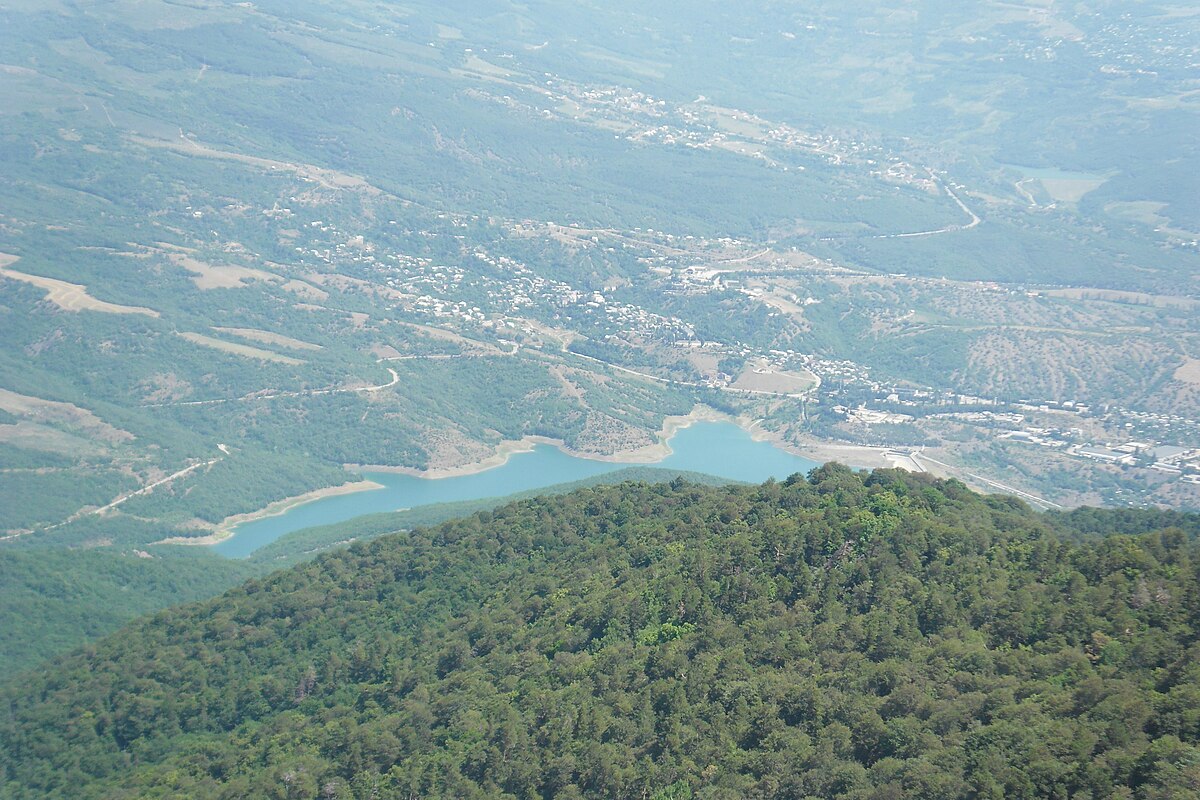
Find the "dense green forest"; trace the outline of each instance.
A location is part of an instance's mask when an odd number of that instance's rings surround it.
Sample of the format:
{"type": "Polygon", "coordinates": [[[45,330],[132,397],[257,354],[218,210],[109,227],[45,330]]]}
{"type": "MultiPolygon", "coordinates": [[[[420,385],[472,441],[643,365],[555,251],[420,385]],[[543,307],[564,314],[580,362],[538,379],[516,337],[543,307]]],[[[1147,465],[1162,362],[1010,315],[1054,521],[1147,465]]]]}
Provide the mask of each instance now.
{"type": "Polygon", "coordinates": [[[160,526],[131,524],[127,518],[105,519],[103,528],[89,528],[95,538],[88,547],[67,549],[39,542],[14,542],[0,552],[0,683],[46,660],[113,631],[137,617],[173,605],[212,597],[251,577],[313,558],[316,554],[339,546],[490,509],[519,498],[566,493],[579,488],[626,481],[665,482],[682,476],[692,482],[721,484],[727,482],[703,474],[645,467],[636,467],[513,495],[425,506],[407,510],[363,516],[341,523],[298,530],[259,549],[246,559],[229,559],[203,547],[140,544],[166,535],[160,526]]]}
{"type": "Polygon", "coordinates": [[[1051,517],[1004,497],[978,496],[959,483],[893,471],[863,474],[830,464],[803,477],[756,486],[628,483],[519,502],[453,522],[363,542],[234,589],[218,599],[158,613],[11,685],[0,700],[0,791],[8,797],[232,797],[297,798],[492,797],[1179,798],[1200,792],[1200,579],[1194,517],[1093,512],[1051,517]]]}
{"type": "MultiPolygon", "coordinates": [[[[307,560],[324,551],[354,542],[371,540],[383,535],[441,523],[491,509],[514,501],[565,494],[580,489],[630,482],[651,483],[666,483],[680,478],[694,484],[725,485],[737,482],[701,473],[644,466],[635,466],[574,481],[520,492],[504,497],[492,497],[426,505],[400,511],[365,515],[343,522],[306,528],[286,535],[254,551],[246,561],[263,571],[288,566],[307,560]]],[[[1191,515],[1181,514],[1182,519],[1192,519],[1191,515]]]]}
{"type": "Polygon", "coordinates": [[[135,618],[167,606],[209,598],[264,570],[252,564],[230,560],[196,548],[151,548],[156,552],[103,549],[71,551],[55,548],[0,551],[0,681],[89,640],[108,633],[135,618]]]}

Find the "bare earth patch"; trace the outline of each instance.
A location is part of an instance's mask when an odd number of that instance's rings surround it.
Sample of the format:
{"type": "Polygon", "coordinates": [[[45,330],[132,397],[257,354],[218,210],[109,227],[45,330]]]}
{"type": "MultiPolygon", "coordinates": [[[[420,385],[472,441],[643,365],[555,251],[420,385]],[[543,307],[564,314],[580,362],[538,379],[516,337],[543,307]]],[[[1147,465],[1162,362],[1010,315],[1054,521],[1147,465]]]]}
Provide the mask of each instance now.
{"type": "Polygon", "coordinates": [[[302,350],[319,350],[323,348],[319,345],[315,344],[276,333],[250,328],[222,327],[214,327],[213,330],[234,335],[246,339],[258,342],[302,350]]]}
{"type": "Polygon", "coordinates": [[[200,290],[227,288],[241,288],[251,281],[278,282],[280,278],[272,273],[235,265],[210,265],[184,253],[173,253],[168,255],[169,261],[196,275],[191,279],[200,290]]]}
{"type": "Polygon", "coordinates": [[[403,301],[412,299],[412,296],[388,286],[376,284],[364,279],[331,273],[322,273],[310,272],[303,276],[310,281],[321,286],[328,286],[346,292],[357,292],[390,301],[403,301]]]}
{"type": "Polygon", "coordinates": [[[473,464],[486,461],[496,455],[496,449],[484,443],[474,440],[463,432],[452,428],[439,430],[430,428],[425,430],[422,439],[422,447],[426,451],[429,465],[454,465],[473,464]]]}
{"type": "Polygon", "coordinates": [[[75,457],[97,455],[105,452],[103,448],[84,438],[51,427],[22,420],[14,424],[0,424],[0,443],[21,449],[53,453],[75,457]]]}
{"type": "Polygon", "coordinates": [[[359,177],[308,164],[295,163],[251,156],[209,147],[184,136],[174,141],[131,136],[132,141],[145,146],[172,150],[187,155],[239,162],[270,172],[280,170],[290,172],[330,190],[358,190],[373,195],[379,195],[383,192],[359,177]]]}
{"type": "Polygon", "coordinates": [[[190,383],[173,373],[158,373],[140,382],[139,387],[143,392],[142,398],[145,402],[154,403],[163,403],[179,401],[190,395],[194,389],[190,383]]]}
{"type": "Polygon", "coordinates": [[[1085,195],[1094,190],[1107,181],[1103,178],[1095,179],[1054,179],[1042,178],[1041,182],[1047,193],[1056,201],[1076,203],[1085,195]]]}
{"type": "Polygon", "coordinates": [[[96,299],[88,294],[86,286],[50,278],[23,273],[6,268],[17,261],[18,257],[0,253],[0,276],[34,285],[47,291],[47,299],[64,310],[75,312],[86,310],[117,314],[139,314],[155,317],[159,317],[159,312],[143,307],[128,306],[110,303],[96,299]]]}
{"type": "MultiPolygon", "coordinates": [[[[765,304],[800,321],[804,319],[804,309],[786,297],[784,291],[766,291],[758,298],[765,304]]],[[[748,282],[751,287],[763,286],[769,288],[769,284],[765,282],[748,282]]]]}
{"type": "Polygon", "coordinates": [[[732,388],[784,394],[799,394],[817,385],[817,381],[811,374],[776,370],[761,362],[748,363],[732,388]]]}
{"type": "Polygon", "coordinates": [[[1173,377],[1178,380],[1186,383],[1200,385],[1200,359],[1187,359],[1174,373],[1173,377]]]}
{"type": "Polygon", "coordinates": [[[414,323],[395,321],[396,325],[420,331],[431,338],[454,343],[467,349],[471,352],[477,352],[485,354],[507,354],[507,352],[489,343],[467,337],[448,329],[414,323]]]}
{"type": "Polygon", "coordinates": [[[177,334],[194,343],[245,357],[294,365],[305,363],[301,360],[270,351],[246,345],[229,342],[192,332],[182,332],[177,334]]]}
{"type": "Polygon", "coordinates": [[[370,353],[380,360],[396,359],[404,356],[400,351],[390,345],[377,343],[370,348],[370,353]]]}
{"type": "Polygon", "coordinates": [[[305,298],[321,301],[325,300],[329,297],[328,293],[303,281],[292,279],[283,284],[281,288],[305,298]]]}
{"type": "Polygon", "coordinates": [[[569,379],[565,373],[564,367],[560,365],[555,365],[549,369],[550,374],[557,379],[563,388],[564,395],[573,399],[582,401],[584,398],[584,391],[569,379]]]}
{"type": "Polygon", "coordinates": [[[688,353],[686,357],[687,362],[691,364],[701,374],[705,376],[714,375],[719,371],[719,357],[714,353],[696,350],[688,353]]]}
{"type": "Polygon", "coordinates": [[[109,444],[114,444],[134,440],[133,434],[115,427],[105,422],[92,412],[69,403],[48,400],[20,394],[0,387],[0,409],[33,423],[55,425],[79,431],[87,434],[89,438],[109,444]]]}

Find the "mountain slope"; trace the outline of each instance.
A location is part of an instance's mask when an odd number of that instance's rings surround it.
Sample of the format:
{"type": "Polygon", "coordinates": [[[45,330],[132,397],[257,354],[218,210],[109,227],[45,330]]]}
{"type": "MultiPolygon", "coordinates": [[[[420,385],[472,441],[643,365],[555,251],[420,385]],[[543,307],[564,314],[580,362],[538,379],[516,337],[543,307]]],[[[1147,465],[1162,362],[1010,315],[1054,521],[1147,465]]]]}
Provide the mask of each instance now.
{"type": "MultiPolygon", "coordinates": [[[[304,529],[287,535],[255,551],[249,559],[232,559],[212,553],[207,547],[147,545],[145,550],[102,545],[70,550],[17,540],[0,549],[0,684],[44,661],[108,634],[139,616],[173,605],[210,598],[250,578],[310,559],[318,552],[418,526],[434,524],[536,495],[562,494],[579,488],[625,481],[665,482],[677,477],[703,484],[721,484],[725,480],[697,473],[646,467],[636,467],[514,495],[426,506],[352,519],[338,524],[304,529]]],[[[133,526],[120,517],[102,521],[110,530],[130,535],[133,526]]],[[[139,532],[152,533],[154,527],[146,523],[139,532]]]]}
{"type": "Polygon", "coordinates": [[[1007,498],[983,498],[957,484],[884,470],[865,477],[832,464],[803,479],[754,487],[627,484],[518,503],[445,525],[361,544],[233,590],[217,600],[159,613],[7,690],[0,741],[5,793],[13,797],[858,797],[1182,797],[1200,790],[1200,598],[1196,545],[1178,528],[1071,543],[1079,535],[1007,498]]]}
{"type": "Polygon", "coordinates": [[[261,567],[183,548],[157,549],[154,557],[144,551],[111,551],[106,548],[70,551],[55,549],[0,550],[0,682],[8,680],[12,673],[29,669],[45,660],[116,629],[139,616],[185,602],[207,599],[263,571],[261,567]]]}

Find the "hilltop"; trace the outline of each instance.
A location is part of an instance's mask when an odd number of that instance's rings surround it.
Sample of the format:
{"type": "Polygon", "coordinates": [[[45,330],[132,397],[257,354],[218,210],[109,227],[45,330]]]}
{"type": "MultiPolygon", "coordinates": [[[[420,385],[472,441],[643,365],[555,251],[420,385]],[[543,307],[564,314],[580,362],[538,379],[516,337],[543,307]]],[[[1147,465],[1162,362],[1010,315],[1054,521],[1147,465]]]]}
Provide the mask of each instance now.
{"type": "Polygon", "coordinates": [[[892,471],[863,474],[830,464],[804,477],[754,486],[631,483],[518,502],[456,521],[364,542],[241,586],[214,600],[157,613],[6,688],[0,734],[2,793],[13,798],[76,797],[854,797],[1183,797],[1200,790],[1200,588],[1195,517],[1150,512],[1039,514],[1011,498],[978,496],[959,483],[892,471]]]}

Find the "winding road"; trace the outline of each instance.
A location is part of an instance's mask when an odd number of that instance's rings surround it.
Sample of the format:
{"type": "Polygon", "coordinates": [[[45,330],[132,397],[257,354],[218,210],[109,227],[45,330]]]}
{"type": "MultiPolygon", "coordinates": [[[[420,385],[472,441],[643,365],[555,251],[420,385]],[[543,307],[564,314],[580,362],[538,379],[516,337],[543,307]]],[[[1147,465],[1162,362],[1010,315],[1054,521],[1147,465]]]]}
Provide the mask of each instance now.
{"type": "MultiPolygon", "coordinates": [[[[952,224],[937,229],[903,233],[881,234],[864,237],[870,239],[887,239],[925,237],[972,229],[980,224],[982,220],[953,190],[950,186],[939,180],[934,173],[930,170],[930,178],[938,183],[965,214],[970,218],[970,222],[964,225],[952,224]]],[[[858,237],[850,235],[822,237],[818,241],[841,241],[858,237]]]]}

